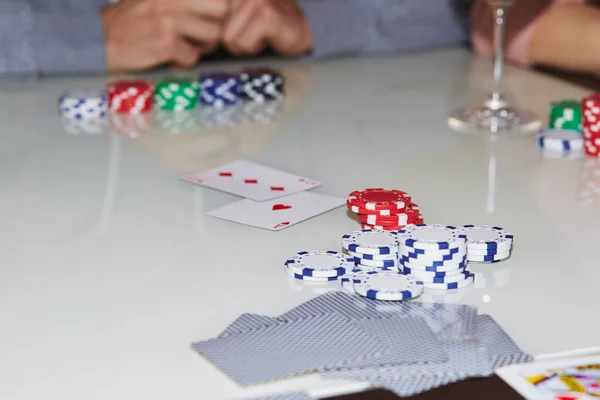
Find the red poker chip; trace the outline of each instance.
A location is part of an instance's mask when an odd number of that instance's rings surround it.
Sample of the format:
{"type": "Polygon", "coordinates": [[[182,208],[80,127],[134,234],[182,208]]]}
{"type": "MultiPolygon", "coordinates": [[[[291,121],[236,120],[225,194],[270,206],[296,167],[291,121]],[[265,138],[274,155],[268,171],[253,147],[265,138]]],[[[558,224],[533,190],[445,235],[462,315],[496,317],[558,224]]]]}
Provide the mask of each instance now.
{"type": "MultiPolygon", "coordinates": [[[[374,224],[376,225],[370,224],[361,224],[362,229],[379,230],[393,231],[397,231],[405,228],[408,225],[384,225],[374,224]]],[[[421,217],[413,222],[412,224],[418,225],[423,223],[423,218],[421,217]]]]}
{"type": "Polygon", "coordinates": [[[412,203],[404,210],[406,211],[393,215],[385,215],[363,214],[358,214],[357,218],[362,222],[369,224],[382,225],[387,225],[392,224],[397,225],[401,224],[412,223],[419,216],[420,210],[417,204],[412,203]]]}
{"type": "Polygon", "coordinates": [[[153,85],[148,81],[140,79],[132,80],[120,80],[109,83],[106,88],[108,97],[108,108],[112,111],[118,113],[129,113],[136,114],[151,111],[153,103],[153,85]]]}
{"type": "Polygon", "coordinates": [[[407,193],[396,189],[372,188],[356,191],[349,194],[348,202],[353,205],[358,207],[372,210],[403,209],[409,204],[410,204],[411,198],[407,193]]]}
{"type": "Polygon", "coordinates": [[[376,210],[363,208],[355,205],[351,203],[348,199],[346,203],[348,210],[349,210],[357,214],[379,215],[388,216],[397,215],[405,212],[407,208],[395,209],[378,209],[376,210]]]}

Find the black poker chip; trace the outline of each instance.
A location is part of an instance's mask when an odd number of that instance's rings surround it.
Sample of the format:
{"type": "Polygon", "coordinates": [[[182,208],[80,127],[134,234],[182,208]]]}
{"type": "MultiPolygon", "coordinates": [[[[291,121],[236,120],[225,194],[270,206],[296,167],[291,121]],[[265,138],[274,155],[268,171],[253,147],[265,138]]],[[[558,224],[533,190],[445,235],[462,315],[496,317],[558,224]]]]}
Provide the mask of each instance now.
{"type": "Polygon", "coordinates": [[[250,69],[242,71],[240,75],[241,83],[241,97],[245,100],[260,103],[264,103],[270,101],[283,99],[284,95],[284,77],[280,72],[274,69],[264,68],[259,69],[250,69]]]}

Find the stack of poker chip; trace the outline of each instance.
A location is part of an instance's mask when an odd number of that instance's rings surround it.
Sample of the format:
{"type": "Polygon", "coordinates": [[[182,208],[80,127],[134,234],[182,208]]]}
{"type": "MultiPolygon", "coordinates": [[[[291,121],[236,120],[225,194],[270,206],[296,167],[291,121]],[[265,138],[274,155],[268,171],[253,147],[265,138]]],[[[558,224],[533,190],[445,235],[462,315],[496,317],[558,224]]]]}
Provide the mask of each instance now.
{"type": "Polygon", "coordinates": [[[222,109],[226,107],[238,104],[241,100],[240,85],[240,78],[239,74],[223,73],[202,74],[199,79],[201,88],[200,91],[200,101],[202,105],[213,107],[217,109],[222,109]]]}
{"type": "Polygon", "coordinates": [[[556,158],[566,158],[564,157],[574,158],[582,155],[584,148],[584,138],[581,132],[575,130],[555,129],[546,129],[538,131],[536,138],[538,145],[545,156],[556,158]]]}
{"type": "Polygon", "coordinates": [[[264,103],[270,101],[277,101],[282,99],[284,94],[284,79],[280,72],[276,70],[267,68],[249,69],[242,71],[240,75],[241,95],[244,100],[248,100],[257,103],[264,103]]]}
{"type": "Polygon", "coordinates": [[[422,281],[425,288],[430,289],[448,290],[466,287],[473,284],[475,277],[467,268],[468,261],[467,256],[467,237],[458,227],[435,224],[410,225],[399,231],[397,236],[399,245],[399,262],[402,273],[414,276],[417,280],[422,281]]]}
{"type": "Polygon", "coordinates": [[[593,157],[600,158],[600,94],[596,93],[588,96],[582,100],[583,122],[584,147],[586,155],[593,157]]]}
{"type": "Polygon", "coordinates": [[[109,110],[115,113],[140,114],[148,112],[152,110],[154,89],[153,84],[147,80],[137,79],[132,80],[120,80],[112,82],[107,85],[108,104],[109,110]]]}
{"type": "Polygon", "coordinates": [[[81,90],[72,90],[64,92],[59,99],[59,111],[62,117],[75,120],[94,119],[98,119],[102,118],[106,115],[107,105],[106,93],[103,91],[85,89],[81,90]]]}
{"type": "Polygon", "coordinates": [[[357,294],[361,296],[377,300],[396,301],[408,300],[420,296],[423,292],[423,283],[414,277],[407,276],[398,271],[398,240],[395,233],[381,230],[363,230],[349,233],[342,237],[342,246],[353,259],[356,264],[356,268],[341,278],[342,287],[346,290],[357,294]]]}
{"type": "Polygon", "coordinates": [[[200,85],[198,81],[192,78],[180,77],[168,77],[158,82],[155,89],[154,100],[156,106],[162,110],[173,111],[180,111],[191,110],[195,108],[198,102],[200,91],[200,85]]]}
{"type": "Polygon", "coordinates": [[[550,108],[549,129],[555,129],[566,130],[581,131],[582,127],[582,108],[581,101],[568,99],[550,103],[550,108]]]}
{"type": "MultiPolygon", "coordinates": [[[[106,126],[119,126],[123,124],[106,123],[105,119],[109,114],[128,115],[150,114],[155,105],[157,110],[155,122],[158,126],[158,130],[170,133],[180,133],[196,130],[202,126],[209,127],[229,127],[250,122],[270,124],[281,114],[285,79],[278,70],[262,68],[246,70],[234,73],[203,73],[198,79],[178,76],[162,78],[155,83],[142,79],[131,79],[117,80],[107,83],[105,91],[85,90],[73,90],[64,92],[59,99],[59,112],[64,119],[63,124],[66,130],[72,134],[85,133],[95,134],[103,131],[106,126]],[[194,111],[200,103],[200,112],[194,111]]],[[[134,137],[130,131],[126,136],[134,137]]]]}
{"type": "Polygon", "coordinates": [[[410,224],[419,224],[423,223],[423,218],[420,214],[419,208],[417,204],[411,202],[411,197],[408,193],[394,189],[372,188],[351,192],[346,203],[349,210],[357,214],[357,219],[361,224],[363,229],[370,229],[392,231],[396,231],[410,224]]]}
{"type": "Polygon", "coordinates": [[[325,282],[338,280],[353,270],[355,266],[352,257],[337,251],[325,251],[317,250],[315,251],[303,251],[296,254],[291,257],[285,262],[284,271],[290,277],[308,282],[325,282]]]}
{"type": "Polygon", "coordinates": [[[104,133],[105,128],[105,124],[104,120],[107,110],[106,92],[87,89],[81,90],[72,90],[66,91],[59,97],[58,104],[59,112],[62,117],[62,121],[64,129],[67,133],[75,135],[82,134],[87,134],[91,135],[104,133]]]}
{"type": "Polygon", "coordinates": [[[510,257],[512,253],[513,241],[513,234],[500,227],[483,225],[463,225],[458,230],[467,237],[467,260],[470,262],[491,263],[501,261],[510,257]]]}

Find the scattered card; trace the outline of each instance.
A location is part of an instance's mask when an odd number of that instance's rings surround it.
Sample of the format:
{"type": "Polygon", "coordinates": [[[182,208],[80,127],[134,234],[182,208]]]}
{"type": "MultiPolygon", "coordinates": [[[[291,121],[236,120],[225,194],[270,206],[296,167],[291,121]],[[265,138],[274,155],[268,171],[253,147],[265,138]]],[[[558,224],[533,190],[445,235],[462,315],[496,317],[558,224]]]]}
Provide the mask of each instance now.
{"type": "Polygon", "coordinates": [[[290,195],[320,186],[320,182],[265,166],[241,160],[230,163],[205,172],[191,174],[180,177],[184,181],[216,189],[246,198],[258,201],[265,201],[290,195]]]}
{"type": "Polygon", "coordinates": [[[346,200],[341,198],[308,192],[302,192],[281,198],[262,202],[258,202],[248,199],[244,199],[211,211],[206,215],[235,222],[242,224],[275,231],[281,230],[310,218],[321,214],[344,205],[346,200]]]}
{"type": "Polygon", "coordinates": [[[495,371],[497,375],[528,400],[570,400],[597,399],[600,395],[600,354],[590,356],[561,358],[554,360],[541,361],[525,364],[506,366],[495,371]]]}

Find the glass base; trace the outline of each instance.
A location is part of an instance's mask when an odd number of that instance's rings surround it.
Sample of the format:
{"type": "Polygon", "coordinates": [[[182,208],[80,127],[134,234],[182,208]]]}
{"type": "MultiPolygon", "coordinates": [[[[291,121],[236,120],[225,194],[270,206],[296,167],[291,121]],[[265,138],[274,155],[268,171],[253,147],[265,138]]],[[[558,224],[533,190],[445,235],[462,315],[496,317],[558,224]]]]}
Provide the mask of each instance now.
{"type": "Polygon", "coordinates": [[[528,111],[518,110],[515,109],[505,103],[500,107],[489,107],[490,100],[485,105],[457,110],[451,113],[448,119],[449,126],[456,131],[473,133],[492,132],[503,132],[526,133],[536,131],[541,128],[541,120],[534,114],[528,111]]]}

